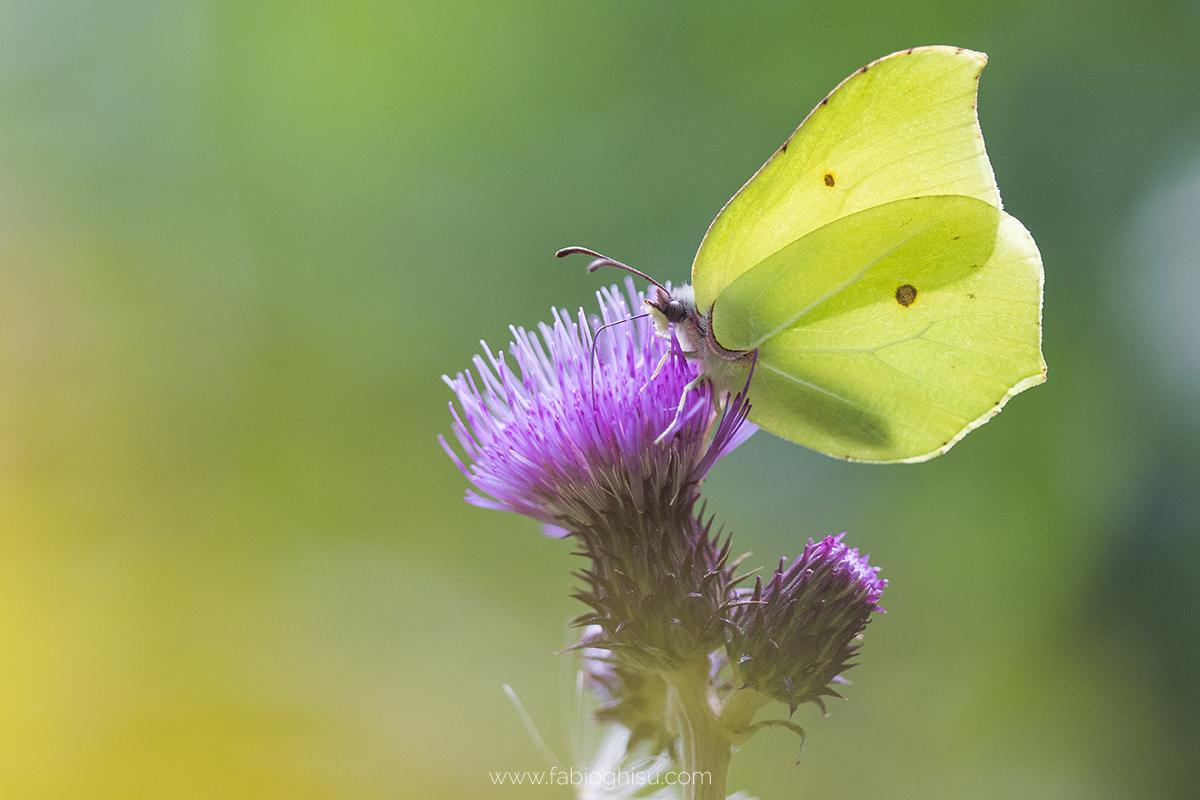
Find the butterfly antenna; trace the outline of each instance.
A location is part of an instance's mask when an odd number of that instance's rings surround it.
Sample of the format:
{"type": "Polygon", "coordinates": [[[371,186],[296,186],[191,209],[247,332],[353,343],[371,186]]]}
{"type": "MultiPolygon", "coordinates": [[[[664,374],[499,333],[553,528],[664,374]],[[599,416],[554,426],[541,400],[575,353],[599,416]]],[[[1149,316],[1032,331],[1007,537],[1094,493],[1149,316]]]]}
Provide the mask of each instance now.
{"type": "Polygon", "coordinates": [[[650,316],[648,314],[640,314],[635,316],[601,325],[595,332],[592,338],[589,361],[590,375],[590,390],[593,401],[593,410],[596,410],[595,379],[594,373],[598,357],[597,354],[597,346],[598,338],[601,332],[606,329],[622,323],[629,322],[650,316]]]}
{"type": "Polygon", "coordinates": [[[562,257],[573,254],[585,254],[593,257],[593,261],[589,263],[587,269],[589,273],[605,266],[613,266],[643,278],[660,289],[669,296],[670,292],[660,283],[648,275],[623,263],[586,248],[574,246],[561,249],[556,252],[556,257],[562,257]]]}

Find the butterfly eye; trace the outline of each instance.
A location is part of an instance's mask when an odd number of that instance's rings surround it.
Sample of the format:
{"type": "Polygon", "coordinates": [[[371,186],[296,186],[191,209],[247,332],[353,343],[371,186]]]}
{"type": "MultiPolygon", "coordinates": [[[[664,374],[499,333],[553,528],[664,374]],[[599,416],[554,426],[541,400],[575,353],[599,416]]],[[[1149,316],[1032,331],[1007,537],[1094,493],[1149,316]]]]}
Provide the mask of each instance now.
{"type": "Polygon", "coordinates": [[[690,312],[688,306],[679,300],[670,296],[666,291],[659,286],[655,300],[645,300],[646,304],[659,312],[668,323],[677,324],[687,320],[690,312]]]}

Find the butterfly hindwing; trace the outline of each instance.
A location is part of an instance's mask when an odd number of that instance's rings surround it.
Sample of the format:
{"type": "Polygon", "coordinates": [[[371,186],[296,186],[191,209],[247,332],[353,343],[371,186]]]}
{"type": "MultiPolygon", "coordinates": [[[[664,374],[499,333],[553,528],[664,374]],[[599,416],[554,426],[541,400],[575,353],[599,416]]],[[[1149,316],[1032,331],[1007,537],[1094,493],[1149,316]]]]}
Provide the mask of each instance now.
{"type": "Polygon", "coordinates": [[[759,351],[751,395],[753,421],[776,434],[831,455],[862,461],[918,461],[937,455],[999,410],[1012,394],[1044,380],[1045,367],[1040,351],[1041,261],[1032,239],[1018,221],[984,201],[956,195],[919,197],[890,202],[849,215],[813,231],[741,275],[718,296],[712,322],[717,340],[727,347],[759,351]]]}

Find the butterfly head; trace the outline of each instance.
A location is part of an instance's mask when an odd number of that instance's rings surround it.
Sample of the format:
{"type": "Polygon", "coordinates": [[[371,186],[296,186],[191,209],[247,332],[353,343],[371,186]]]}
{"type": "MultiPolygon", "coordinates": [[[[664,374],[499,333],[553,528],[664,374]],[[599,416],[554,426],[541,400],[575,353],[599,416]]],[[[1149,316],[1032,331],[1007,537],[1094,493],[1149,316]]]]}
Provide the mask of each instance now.
{"type": "Polygon", "coordinates": [[[606,266],[616,267],[647,280],[654,286],[654,298],[644,300],[655,323],[656,333],[663,338],[670,338],[672,327],[685,357],[702,359],[706,364],[714,359],[720,361],[744,361],[748,353],[727,350],[718,344],[710,330],[711,307],[706,315],[698,310],[693,288],[686,284],[670,289],[643,272],[589,249],[580,247],[569,247],[560,250],[555,254],[559,257],[574,254],[586,254],[594,259],[588,266],[589,273],[606,266]]]}
{"type": "Polygon", "coordinates": [[[689,354],[703,352],[707,319],[697,309],[694,292],[690,285],[684,284],[669,292],[661,286],[656,286],[654,299],[648,299],[644,301],[654,320],[657,334],[668,339],[673,325],[684,352],[689,354]]]}
{"type": "Polygon", "coordinates": [[[652,310],[655,321],[664,324],[684,324],[697,313],[693,290],[690,286],[685,284],[675,289],[673,294],[660,286],[655,286],[655,299],[645,299],[645,304],[652,310]]]}

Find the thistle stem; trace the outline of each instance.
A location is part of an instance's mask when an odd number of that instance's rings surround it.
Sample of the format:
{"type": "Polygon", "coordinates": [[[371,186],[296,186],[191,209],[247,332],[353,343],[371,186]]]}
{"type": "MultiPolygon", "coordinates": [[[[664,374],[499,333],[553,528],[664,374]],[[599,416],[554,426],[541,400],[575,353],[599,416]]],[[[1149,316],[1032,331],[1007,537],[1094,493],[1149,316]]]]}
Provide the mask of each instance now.
{"type": "Polygon", "coordinates": [[[743,678],[736,666],[733,669],[733,685],[742,686],[727,697],[721,710],[720,720],[730,737],[732,744],[739,745],[746,741],[753,732],[752,721],[759,709],[770,702],[771,698],[750,687],[744,686],[743,678]]]}
{"type": "Polygon", "coordinates": [[[669,701],[670,714],[680,738],[682,764],[680,779],[684,800],[725,800],[732,743],[728,731],[718,716],[719,705],[710,675],[710,664],[706,657],[665,673],[670,688],[669,701]]]}

